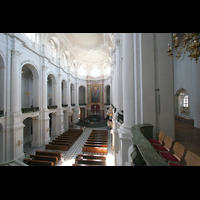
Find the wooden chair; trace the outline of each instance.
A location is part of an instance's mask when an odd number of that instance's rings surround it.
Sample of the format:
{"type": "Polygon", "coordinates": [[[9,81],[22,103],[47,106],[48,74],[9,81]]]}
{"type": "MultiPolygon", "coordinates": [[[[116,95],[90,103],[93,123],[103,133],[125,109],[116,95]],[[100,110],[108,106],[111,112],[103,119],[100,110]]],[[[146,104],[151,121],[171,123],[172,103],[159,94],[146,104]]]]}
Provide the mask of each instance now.
{"type": "Polygon", "coordinates": [[[164,139],[165,135],[161,130],[158,136],[159,139],[157,140],[152,139],[148,139],[148,141],[152,144],[162,144],[162,143],[164,139]]]}
{"type": "Polygon", "coordinates": [[[187,151],[186,155],[185,156],[185,160],[187,164],[185,165],[188,166],[200,166],[200,157],[198,156],[194,153],[190,151],[187,151]]]}
{"type": "Polygon", "coordinates": [[[159,153],[164,160],[168,162],[171,161],[176,162],[180,162],[180,161],[183,156],[185,148],[183,145],[177,142],[175,142],[173,149],[174,150],[174,154],[173,154],[166,152],[159,152],[159,153]]]}
{"type": "Polygon", "coordinates": [[[164,146],[158,144],[154,144],[152,145],[153,147],[156,151],[160,151],[169,152],[170,149],[172,145],[173,139],[170,137],[166,135],[164,141],[164,146]]]}

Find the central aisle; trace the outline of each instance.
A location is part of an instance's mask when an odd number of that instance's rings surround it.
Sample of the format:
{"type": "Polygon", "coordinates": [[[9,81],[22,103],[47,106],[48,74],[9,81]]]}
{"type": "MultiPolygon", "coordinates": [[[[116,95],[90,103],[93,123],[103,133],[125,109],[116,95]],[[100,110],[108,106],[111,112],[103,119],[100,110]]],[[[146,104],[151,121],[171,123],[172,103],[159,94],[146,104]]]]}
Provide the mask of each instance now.
{"type": "MultiPolygon", "coordinates": [[[[82,154],[82,148],[84,145],[84,144],[92,131],[93,130],[107,130],[107,127],[103,127],[99,128],[86,128],[85,130],[75,143],[72,146],[65,154],[64,156],[64,160],[65,160],[63,164],[59,163],[56,165],[65,166],[72,166],[72,163],[75,163],[75,159],[78,154],[82,154]]],[[[111,161],[110,163],[109,161],[109,165],[113,165],[114,167],[114,155],[112,151],[111,144],[111,137],[109,129],[108,131],[108,153],[107,155],[111,161]],[[112,161],[113,159],[113,163],[112,161]]],[[[96,154],[100,155],[102,154],[98,153],[100,154],[96,153],[96,154]]]]}
{"type": "MultiPolygon", "coordinates": [[[[107,129],[107,127],[102,127],[98,128],[86,128],[81,135],[76,141],[70,148],[68,151],[52,150],[45,149],[45,146],[39,147],[41,148],[35,147],[31,147],[27,145],[25,148],[26,154],[26,156],[29,156],[31,154],[35,154],[35,150],[42,151],[61,152],[61,156],[62,154],[64,157],[64,161],[61,165],[61,160],[60,160],[54,165],[57,166],[72,166],[72,162],[73,164],[75,161],[75,159],[78,154],[82,154],[82,148],[84,145],[84,144],[92,131],[93,130],[108,130],[108,152],[107,156],[109,160],[109,163],[107,164],[114,166],[114,153],[112,150],[112,144],[110,130],[107,129]]],[[[54,139],[52,136],[51,141],[54,139]]]]}

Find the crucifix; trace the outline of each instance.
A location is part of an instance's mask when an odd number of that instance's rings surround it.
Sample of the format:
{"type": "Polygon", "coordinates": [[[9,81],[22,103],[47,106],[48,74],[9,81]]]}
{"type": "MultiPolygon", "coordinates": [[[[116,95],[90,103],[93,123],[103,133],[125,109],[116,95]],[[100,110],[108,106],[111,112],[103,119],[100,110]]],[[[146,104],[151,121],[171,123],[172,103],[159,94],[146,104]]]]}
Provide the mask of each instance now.
{"type": "Polygon", "coordinates": [[[27,92],[23,92],[25,93],[23,94],[28,96],[31,95],[31,91],[30,93],[27,89],[27,92]]]}
{"type": "Polygon", "coordinates": [[[94,114],[96,115],[96,106],[94,106],[94,110],[95,110],[94,114]]]}

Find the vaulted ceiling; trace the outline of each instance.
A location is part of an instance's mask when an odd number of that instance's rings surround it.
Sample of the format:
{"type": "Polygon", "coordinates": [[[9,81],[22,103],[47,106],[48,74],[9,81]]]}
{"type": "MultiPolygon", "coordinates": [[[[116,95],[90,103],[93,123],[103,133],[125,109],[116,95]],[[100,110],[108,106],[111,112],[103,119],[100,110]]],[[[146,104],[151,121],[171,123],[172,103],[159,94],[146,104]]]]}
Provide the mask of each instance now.
{"type": "Polygon", "coordinates": [[[80,64],[86,64],[87,66],[98,65],[102,65],[105,63],[110,63],[111,57],[110,59],[110,54],[109,49],[112,48],[112,42],[109,33],[64,33],[62,34],[65,40],[65,44],[68,48],[69,50],[72,54],[75,60],[76,59],[79,63],[80,64]]]}

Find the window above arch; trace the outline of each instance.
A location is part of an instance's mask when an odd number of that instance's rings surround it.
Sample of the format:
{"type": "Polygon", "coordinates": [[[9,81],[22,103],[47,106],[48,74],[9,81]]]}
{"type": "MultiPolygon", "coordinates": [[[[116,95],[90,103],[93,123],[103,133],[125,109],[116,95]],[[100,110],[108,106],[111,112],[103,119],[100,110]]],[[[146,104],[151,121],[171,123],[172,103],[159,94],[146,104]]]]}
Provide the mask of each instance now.
{"type": "Polygon", "coordinates": [[[51,38],[48,43],[47,48],[49,52],[52,56],[55,56],[55,44],[53,40],[51,38]]]}
{"type": "Polygon", "coordinates": [[[99,66],[93,66],[91,72],[91,76],[96,77],[100,76],[100,71],[98,67],[99,66]]]}
{"type": "Polygon", "coordinates": [[[108,65],[104,66],[104,73],[105,75],[109,75],[110,73],[110,67],[111,66],[108,65]]]}
{"type": "Polygon", "coordinates": [[[78,71],[79,75],[84,76],[86,76],[87,72],[86,71],[86,67],[82,66],[81,66],[78,71]]]}
{"type": "Polygon", "coordinates": [[[64,60],[66,60],[66,55],[63,51],[62,58],[64,60]]]}
{"type": "Polygon", "coordinates": [[[37,44],[38,40],[38,34],[36,33],[25,33],[28,38],[29,39],[33,42],[36,42],[37,44]]]}

